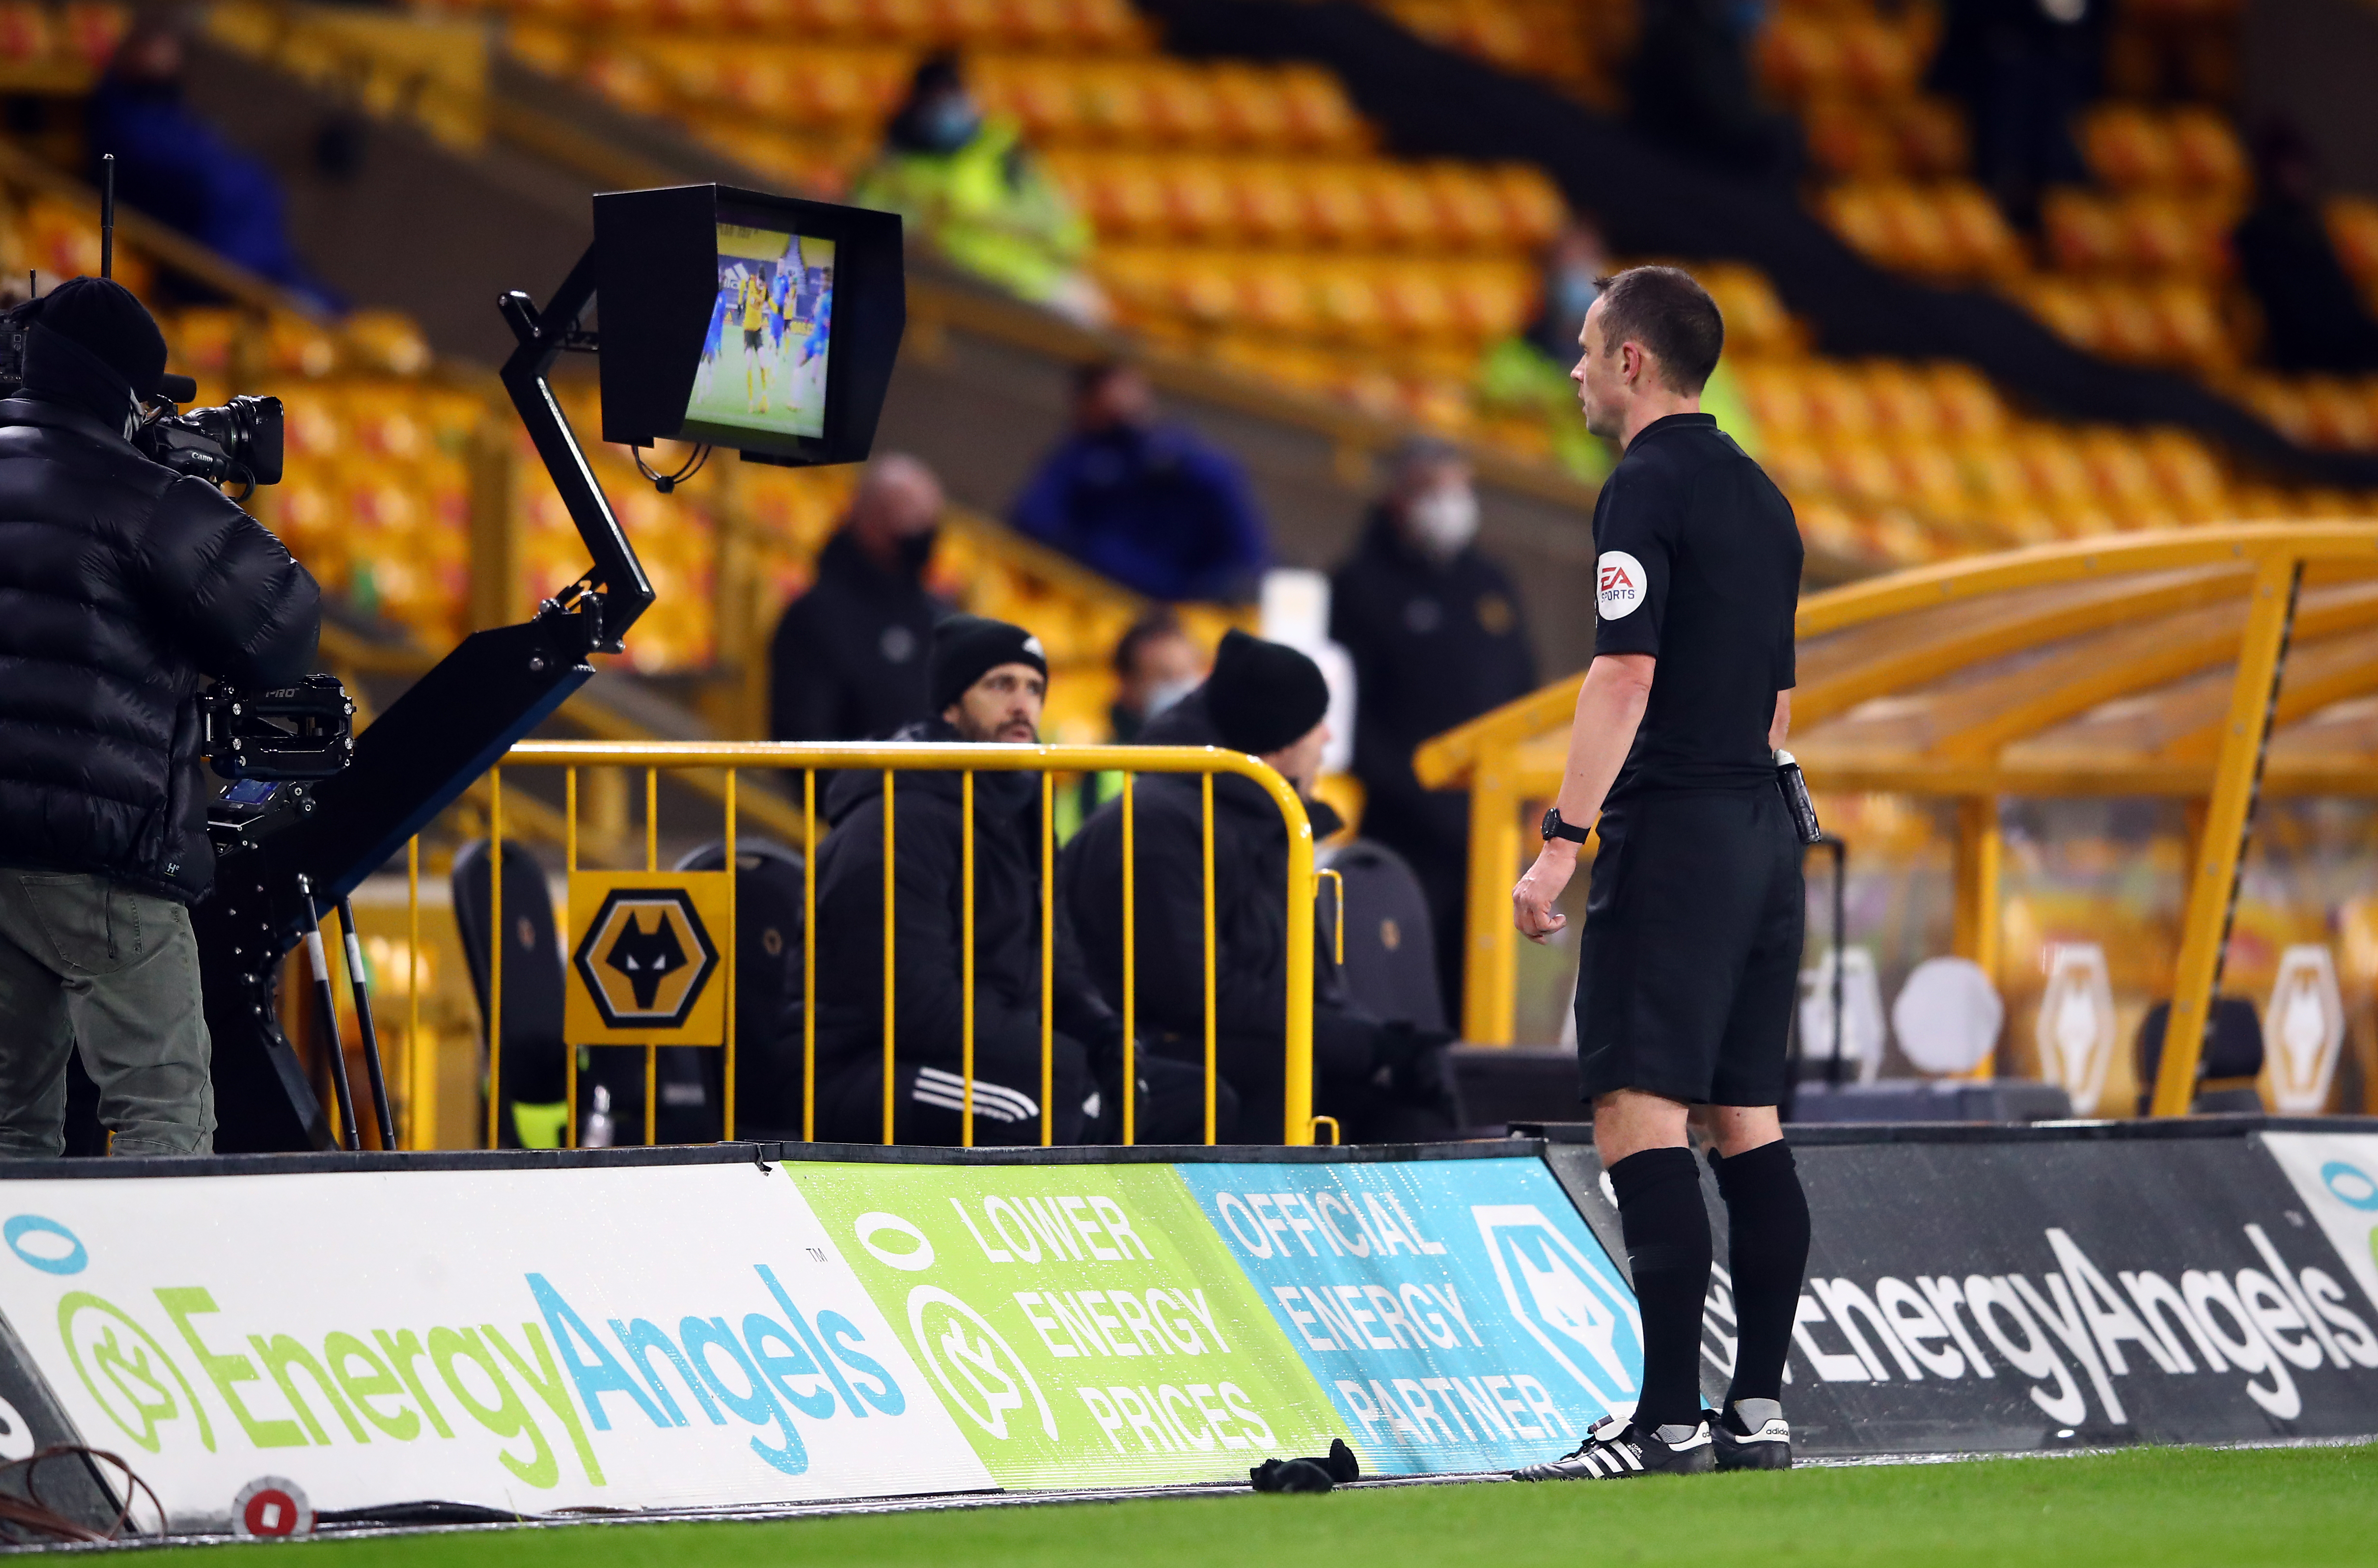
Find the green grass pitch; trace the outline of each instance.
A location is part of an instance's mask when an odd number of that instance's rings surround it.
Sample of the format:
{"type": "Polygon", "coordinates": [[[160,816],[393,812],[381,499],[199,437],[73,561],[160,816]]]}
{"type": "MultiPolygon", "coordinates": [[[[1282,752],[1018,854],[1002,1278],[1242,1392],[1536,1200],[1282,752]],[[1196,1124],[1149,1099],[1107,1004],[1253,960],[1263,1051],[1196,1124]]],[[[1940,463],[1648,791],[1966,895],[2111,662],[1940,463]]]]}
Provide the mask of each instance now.
{"type": "Polygon", "coordinates": [[[611,1525],[321,1542],[299,1550],[326,1568],[679,1568],[1033,1565],[1136,1568],[1288,1562],[1378,1568],[1382,1565],[1689,1564],[1696,1568],[1746,1568],[1771,1562],[1815,1568],[2089,1565],[2318,1568],[2378,1562],[2378,1445],[2240,1451],[2145,1449],[2097,1455],[1646,1480],[1622,1485],[1470,1485],[1345,1491],[1321,1497],[1238,1495],[737,1524],[611,1525]]]}

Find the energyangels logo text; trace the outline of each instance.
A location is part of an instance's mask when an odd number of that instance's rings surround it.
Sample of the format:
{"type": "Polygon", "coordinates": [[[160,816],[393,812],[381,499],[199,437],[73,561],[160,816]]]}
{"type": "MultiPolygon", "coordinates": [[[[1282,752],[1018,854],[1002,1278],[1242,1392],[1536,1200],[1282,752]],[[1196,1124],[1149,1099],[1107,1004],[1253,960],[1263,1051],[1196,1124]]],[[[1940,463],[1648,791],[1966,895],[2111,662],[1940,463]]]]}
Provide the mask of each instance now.
{"type": "MultiPolygon", "coordinates": [[[[593,1487],[606,1485],[598,1436],[621,1422],[670,1430],[703,1424],[755,1428],[748,1445],[760,1461],[788,1477],[806,1473],[811,1461],[804,1424],[900,1416],[908,1398],[850,1318],[831,1309],[804,1311],[768,1264],[754,1264],[751,1297],[739,1311],[682,1316],[672,1327],[642,1316],[591,1323],[545,1274],[524,1273],[526,1320],[403,1327],[361,1325],[306,1339],[279,1331],[242,1302],[222,1303],[206,1285],[156,1287],[144,1300],[114,1301],[84,1289],[66,1289],[55,1306],[58,1331],[81,1387],[134,1445],[152,1454],[186,1443],[211,1453],[242,1442],[258,1450],[449,1440],[475,1427],[496,1439],[499,1464],[525,1485],[548,1490],[561,1481],[564,1449],[593,1487]]],[[[22,1215],[0,1226],[0,1239],[29,1266],[54,1275],[79,1274],[88,1259],[80,1241],[61,1224],[22,1215]]]]}
{"type": "MultiPolygon", "coordinates": [[[[2304,1400],[2295,1374],[2351,1367],[2378,1368],[2378,1334],[2349,1307],[2347,1288],[2324,1268],[2289,1266],[2261,1225],[2247,1224],[2242,1232],[2262,1267],[2181,1269],[2176,1277],[2152,1269],[2105,1271],[2060,1227],[2043,1231],[2053,1266],[2035,1281],[2024,1273],[1875,1278],[1870,1285],[1812,1274],[1799,1304],[1794,1341],[1805,1366],[1826,1382],[2014,1378],[2028,1382],[2031,1402],[2062,1426],[2077,1427],[2089,1418],[2092,1402],[2108,1426],[2130,1425],[2121,1381],[2150,1370],[2158,1376],[2227,1375],[2272,1418],[2286,1422],[2301,1415],[2304,1400]]],[[[1735,1327],[1729,1280],[1717,1270],[1704,1315],[1704,1355],[1730,1376],[1735,1327]]]]}

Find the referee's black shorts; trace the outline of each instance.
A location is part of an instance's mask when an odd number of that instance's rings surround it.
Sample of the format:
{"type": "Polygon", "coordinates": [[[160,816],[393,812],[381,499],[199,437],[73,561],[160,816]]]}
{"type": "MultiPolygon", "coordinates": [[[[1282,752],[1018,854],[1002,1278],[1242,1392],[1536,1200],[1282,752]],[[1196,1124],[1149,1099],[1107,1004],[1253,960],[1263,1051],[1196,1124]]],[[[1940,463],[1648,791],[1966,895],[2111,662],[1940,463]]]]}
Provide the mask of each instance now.
{"type": "Polygon", "coordinates": [[[1805,917],[1800,844],[1777,788],[1646,794],[1604,809],[1599,823],[1601,844],[1591,867],[1576,1009],[1583,1099],[1630,1087],[1683,1102],[1754,1107],[1780,1104],[1785,1085],[1789,1021],[1796,992],[1805,917]]]}

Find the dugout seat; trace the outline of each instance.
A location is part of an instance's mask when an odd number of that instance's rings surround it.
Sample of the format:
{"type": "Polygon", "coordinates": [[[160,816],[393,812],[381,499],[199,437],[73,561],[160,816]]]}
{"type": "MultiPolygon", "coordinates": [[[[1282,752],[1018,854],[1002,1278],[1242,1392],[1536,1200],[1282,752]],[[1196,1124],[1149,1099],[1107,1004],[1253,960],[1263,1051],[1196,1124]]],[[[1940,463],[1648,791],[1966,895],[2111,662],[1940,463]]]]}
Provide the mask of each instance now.
{"type": "MultiPolygon", "coordinates": [[[[498,1122],[501,1147],[556,1147],[560,1143],[566,1091],[563,959],[554,919],[551,890],[544,868],[523,844],[510,840],[503,847],[502,914],[506,944],[502,976],[500,1069],[504,1110],[498,1122]]],[[[480,1012],[484,1049],[490,996],[490,929],[493,915],[488,842],[483,839],[466,844],[456,856],[450,880],[454,917],[480,1012]]]]}
{"type": "MultiPolygon", "coordinates": [[[[2224,995],[2216,999],[2198,1071],[2197,1093],[2190,1109],[2197,1113],[2260,1112],[2264,1108],[2254,1083],[2264,1063],[2264,1042],[2255,1005],[2246,998],[2224,995]]],[[[2142,1021],[2134,1045],[2140,1092],[2138,1114],[2148,1114],[2167,1033],[2170,1005],[2168,999],[2154,1002],[2142,1021]]]]}
{"type": "MultiPolygon", "coordinates": [[[[1399,854],[1374,841],[1358,839],[1320,857],[1325,868],[1343,878],[1346,920],[1342,979],[1355,1006],[1384,1021],[1407,1022],[1421,1029],[1436,1030],[1446,1027],[1428,907],[1416,876],[1399,854]]],[[[1325,879],[1315,905],[1324,943],[1333,943],[1339,920],[1337,881],[1325,879]]]]}
{"type": "MultiPolygon", "coordinates": [[[[802,940],[806,911],[804,859],[799,852],[771,840],[739,836],[737,844],[735,994],[738,1137],[763,1140],[800,1138],[803,1117],[802,1041],[797,1030],[780,1038],[787,1019],[797,1022],[805,986],[802,940]]],[[[663,1047],[661,1131],[664,1141],[710,1141],[723,1135],[724,1053],[708,1047],[663,1047]],[[671,1104],[672,1085],[680,1098],[698,1089],[702,1097],[679,1107],[671,1104]],[[700,1123],[678,1136],[680,1121],[700,1123]]],[[[679,859],[677,870],[715,871],[725,868],[724,841],[713,841],[679,859]]]]}

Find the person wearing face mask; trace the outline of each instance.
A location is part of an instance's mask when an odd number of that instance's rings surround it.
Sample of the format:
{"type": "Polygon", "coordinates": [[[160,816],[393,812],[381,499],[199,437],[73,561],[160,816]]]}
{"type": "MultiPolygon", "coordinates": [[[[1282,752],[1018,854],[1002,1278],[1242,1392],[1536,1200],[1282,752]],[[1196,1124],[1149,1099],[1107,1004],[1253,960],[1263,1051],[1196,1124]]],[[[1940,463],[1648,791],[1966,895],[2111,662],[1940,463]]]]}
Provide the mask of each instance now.
{"type": "Polygon", "coordinates": [[[1126,362],[1096,362],[1079,368],[1075,378],[1074,433],[1050,454],[1014,504],[1010,520],[1019,532],[1072,557],[1136,592],[1165,602],[1205,600],[1241,601],[1250,596],[1269,555],[1267,525],[1237,461],[1185,426],[1159,421],[1147,377],[1126,362]]]}
{"type": "MultiPolygon", "coordinates": [[[[1206,676],[1209,662],[1172,611],[1159,608],[1135,621],[1118,641],[1111,660],[1118,688],[1109,710],[1111,742],[1117,744],[1135,743],[1148,724],[1195,690],[1206,676]]],[[[1060,804],[1057,832],[1068,840],[1085,818],[1120,793],[1123,773],[1111,770],[1085,775],[1078,789],[1060,804]]]]}
{"type": "MultiPolygon", "coordinates": [[[[1480,401],[1489,409],[1539,419],[1555,461],[1579,483],[1598,486],[1617,461],[1613,445],[1590,432],[1575,417],[1574,389],[1568,375],[1582,322],[1614,268],[1602,234],[1593,224],[1579,217],[1555,237],[1542,262],[1537,315],[1520,330],[1489,346],[1479,364],[1475,386],[1480,401]]],[[[1755,459],[1762,450],[1754,418],[1729,367],[1721,365],[1702,391],[1702,408],[1755,459]]]]}
{"type": "MultiPolygon", "coordinates": [[[[1275,799],[1250,779],[1226,774],[1214,778],[1215,1014],[1219,1073],[1238,1102],[1237,1140],[1270,1143],[1283,1135],[1287,943],[1315,942],[1314,1110],[1337,1118],[1345,1142],[1390,1142],[1453,1135],[1441,1032],[1374,1018],[1350,1001],[1313,902],[1291,915],[1283,900],[1289,840],[1275,799]]],[[[1135,1021],[1154,1051],[1201,1074],[1205,1045],[1204,791],[1197,774],[1142,774],[1134,787],[1135,1021]]],[[[1224,636],[1210,674],[1197,689],[1151,722],[1140,737],[1146,745],[1219,746],[1255,756],[1307,795],[1327,742],[1327,687],[1316,664],[1302,652],[1232,630],[1224,636]]],[[[1088,969],[1111,1008],[1123,1005],[1123,800],[1102,806],[1063,849],[1059,884],[1072,911],[1088,969]]],[[[1337,814],[1309,795],[1304,805],[1316,839],[1338,830],[1337,814]]],[[[1233,1129],[1219,1124],[1219,1141],[1233,1142],[1233,1129]]]]}
{"type": "MultiPolygon", "coordinates": [[[[962,957],[967,879],[964,776],[949,772],[907,772],[895,776],[895,1134],[900,1143],[959,1143],[964,1136],[966,978],[962,957]]],[[[1041,777],[1023,771],[972,773],[974,1143],[1026,1146],[1042,1142],[1041,777]]],[[[869,768],[830,774],[823,805],[832,831],[819,852],[817,928],[818,1135],[835,1141],[875,1143],[883,1138],[884,773],[869,768]]],[[[935,628],[929,670],[935,717],[900,729],[895,739],[1027,746],[1036,741],[1049,679],[1042,644],[1027,628],[962,613],[935,628]]],[[[1052,1042],[1046,1098],[1050,1136],[1055,1143],[1111,1143],[1119,1136],[1123,1025],[1084,973],[1062,883],[1054,902],[1052,1042]]],[[[1202,1131],[1202,1080],[1193,1070],[1142,1051],[1135,1064],[1137,1139],[1154,1143],[1198,1141],[1202,1131]]],[[[799,1014],[786,1020],[786,1035],[799,1038],[799,1014]]]]}
{"type": "Polygon", "coordinates": [[[1362,833],[1398,852],[1410,864],[1428,901],[1447,1017],[1459,1018],[1469,837],[1469,802],[1461,792],[1423,790],[1412,771],[1412,753],[1427,739],[1536,688],[1538,673],[1518,597],[1508,575],[1474,545],[1479,512],[1468,461],[1456,448],[1425,437],[1406,444],[1391,460],[1388,486],[1354,553],[1332,577],[1330,637],[1346,647],[1354,663],[1359,700],[1352,770],[1366,790],[1362,833]]]}
{"type": "Polygon", "coordinates": [[[843,523],[818,555],[814,583],[787,607],[772,640],[771,737],[777,740],[853,740],[875,738],[930,715],[926,659],[933,628],[950,607],[926,589],[923,579],[945,500],[931,469],[911,455],[886,452],[876,457],[863,472],[843,523]]]}
{"type": "Polygon", "coordinates": [[[954,53],[931,54],[917,66],[907,96],[887,124],[883,150],[853,187],[855,205],[896,212],[948,261],[1034,303],[1044,305],[1084,325],[1099,325],[1109,314],[1105,296],[1083,268],[1094,233],[1024,146],[1019,127],[1007,119],[985,117],[966,87],[961,61],[954,53]]]}
{"type": "Polygon", "coordinates": [[[78,1052],[98,1092],[113,1155],[209,1154],[216,1120],[190,905],[211,889],[215,866],[205,819],[214,794],[201,770],[195,697],[202,676],[260,691],[289,685],[313,667],[321,611],[316,582],[274,537],[213,485],[153,463],[128,441],[144,404],[165,390],[167,346],[154,320],[130,292],[113,281],[78,277],[11,314],[27,331],[22,391],[0,403],[0,1158],[61,1155],[68,1052],[78,1052]]]}

